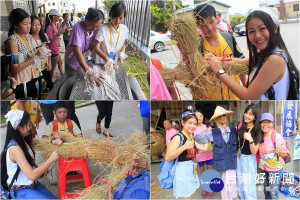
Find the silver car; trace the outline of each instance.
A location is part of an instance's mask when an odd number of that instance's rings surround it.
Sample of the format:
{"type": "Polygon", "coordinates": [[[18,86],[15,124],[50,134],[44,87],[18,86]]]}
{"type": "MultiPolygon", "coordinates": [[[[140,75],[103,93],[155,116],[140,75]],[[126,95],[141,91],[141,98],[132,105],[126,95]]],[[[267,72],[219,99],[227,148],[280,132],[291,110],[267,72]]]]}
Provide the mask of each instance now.
{"type": "Polygon", "coordinates": [[[171,39],[168,38],[167,34],[162,34],[154,31],[150,31],[150,50],[154,50],[158,52],[160,52],[164,50],[165,46],[167,46],[171,45],[171,39]]]}

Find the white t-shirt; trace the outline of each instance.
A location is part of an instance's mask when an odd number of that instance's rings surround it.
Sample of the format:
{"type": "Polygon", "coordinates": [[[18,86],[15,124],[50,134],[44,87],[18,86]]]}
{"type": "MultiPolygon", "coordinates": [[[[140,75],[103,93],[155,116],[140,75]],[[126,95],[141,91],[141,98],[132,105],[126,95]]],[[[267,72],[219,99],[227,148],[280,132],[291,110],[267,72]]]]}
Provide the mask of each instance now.
{"type": "MultiPolygon", "coordinates": [[[[128,35],[129,31],[126,25],[122,24],[120,24],[118,29],[116,30],[115,31],[112,27],[111,29],[111,33],[112,43],[110,43],[110,34],[109,27],[108,23],[104,23],[98,30],[95,39],[99,41],[101,44],[100,43],[100,48],[102,52],[109,56],[110,52],[115,52],[116,54],[116,61],[115,59],[116,63],[119,55],[118,54],[122,47],[125,41],[128,37],[128,35]],[[116,44],[119,33],[120,30],[120,34],[119,39],[117,45],[116,44]]],[[[105,64],[105,62],[101,57],[96,54],[94,50],[93,50],[91,54],[92,59],[93,59],[96,64],[105,64]]]]}

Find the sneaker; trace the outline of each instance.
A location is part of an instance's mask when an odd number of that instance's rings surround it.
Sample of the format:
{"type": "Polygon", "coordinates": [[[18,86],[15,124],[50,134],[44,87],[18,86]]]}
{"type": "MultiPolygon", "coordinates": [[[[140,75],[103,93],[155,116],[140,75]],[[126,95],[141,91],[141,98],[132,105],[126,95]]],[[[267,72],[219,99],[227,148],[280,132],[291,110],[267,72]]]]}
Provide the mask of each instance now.
{"type": "Polygon", "coordinates": [[[208,197],[209,199],[213,199],[214,197],[214,196],[213,192],[208,192],[208,197]]]}
{"type": "Polygon", "coordinates": [[[207,194],[208,193],[204,190],[202,190],[201,195],[204,199],[205,198],[207,194]]]}

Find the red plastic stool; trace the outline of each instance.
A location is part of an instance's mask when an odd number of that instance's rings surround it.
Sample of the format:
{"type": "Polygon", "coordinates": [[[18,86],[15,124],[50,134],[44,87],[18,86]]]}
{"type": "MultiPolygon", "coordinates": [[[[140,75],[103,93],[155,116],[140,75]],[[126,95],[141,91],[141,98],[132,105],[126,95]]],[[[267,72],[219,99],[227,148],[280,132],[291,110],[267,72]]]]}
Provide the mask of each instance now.
{"type": "Polygon", "coordinates": [[[79,195],[76,193],[66,193],[66,183],[74,182],[78,182],[78,180],[82,181],[83,178],[83,180],[86,188],[92,185],[91,184],[90,176],[86,159],[78,158],[70,159],[66,159],[59,157],[58,163],[59,173],[59,199],[71,198],[79,195]],[[78,171],[82,172],[82,174],[76,175],[66,176],[69,171],[78,171]]]}

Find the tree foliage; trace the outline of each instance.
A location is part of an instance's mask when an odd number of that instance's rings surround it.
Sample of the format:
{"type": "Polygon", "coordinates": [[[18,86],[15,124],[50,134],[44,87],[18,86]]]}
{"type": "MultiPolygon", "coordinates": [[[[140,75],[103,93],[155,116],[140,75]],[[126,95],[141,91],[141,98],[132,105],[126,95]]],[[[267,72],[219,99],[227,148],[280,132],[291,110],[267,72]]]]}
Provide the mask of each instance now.
{"type": "Polygon", "coordinates": [[[114,4],[118,2],[117,0],[104,0],[103,2],[105,7],[103,8],[108,12],[109,12],[111,8],[114,4]]]}
{"type": "Polygon", "coordinates": [[[229,17],[230,19],[230,24],[233,30],[234,30],[235,26],[240,24],[244,22],[245,20],[246,22],[247,16],[241,15],[234,15],[229,17]]]}
{"type": "MultiPolygon", "coordinates": [[[[151,3],[150,8],[152,16],[151,19],[151,30],[153,30],[159,32],[161,31],[164,32],[168,29],[169,23],[174,11],[173,9],[174,2],[173,0],[165,1],[157,0],[151,1],[151,3]]],[[[181,8],[181,3],[179,0],[175,0],[175,10],[177,10],[181,8]]]]}

